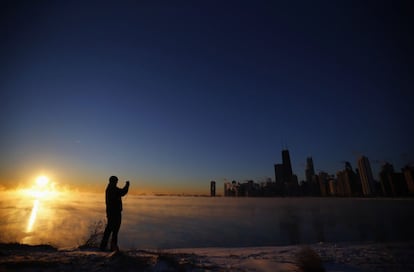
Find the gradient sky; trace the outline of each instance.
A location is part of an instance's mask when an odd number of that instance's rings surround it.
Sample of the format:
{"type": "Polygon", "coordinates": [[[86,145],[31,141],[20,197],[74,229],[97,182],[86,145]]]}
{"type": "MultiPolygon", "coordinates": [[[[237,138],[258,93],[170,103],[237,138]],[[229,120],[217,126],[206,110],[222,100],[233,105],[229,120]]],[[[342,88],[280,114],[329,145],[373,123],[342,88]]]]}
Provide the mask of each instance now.
{"type": "Polygon", "coordinates": [[[391,161],[397,170],[414,159],[413,60],[413,6],[408,1],[287,1],[187,1],[79,1],[1,1],[0,82],[0,125],[0,182],[6,186],[31,180],[41,173],[46,173],[58,182],[75,187],[105,187],[109,175],[118,175],[122,182],[128,178],[139,192],[195,192],[208,193],[209,181],[235,180],[274,178],[273,163],[281,163],[281,149],[288,147],[294,171],[302,180],[307,156],[313,156],[316,171],[323,170],[333,174],[344,167],[343,161],[348,160],[355,168],[358,156],[367,155],[375,171],[383,160],[391,161]]]}

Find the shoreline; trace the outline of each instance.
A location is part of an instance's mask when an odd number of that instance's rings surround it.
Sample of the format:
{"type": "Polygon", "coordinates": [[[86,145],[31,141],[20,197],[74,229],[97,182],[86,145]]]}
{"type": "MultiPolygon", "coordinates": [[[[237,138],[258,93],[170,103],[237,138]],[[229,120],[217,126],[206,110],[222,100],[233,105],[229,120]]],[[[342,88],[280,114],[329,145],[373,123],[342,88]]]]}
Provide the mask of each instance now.
{"type": "Polygon", "coordinates": [[[143,271],[288,271],[414,271],[414,240],[405,242],[371,243],[322,243],[305,245],[223,248],[219,247],[205,248],[151,249],[126,249],[119,252],[105,252],[99,251],[95,248],[82,248],[58,249],[48,245],[26,245],[15,243],[5,244],[0,242],[0,271],[13,271],[17,270],[34,271],[76,271],[80,270],[95,271],[134,271],[138,270],[143,271]],[[306,270],[309,265],[313,265],[314,269],[306,270]]]}

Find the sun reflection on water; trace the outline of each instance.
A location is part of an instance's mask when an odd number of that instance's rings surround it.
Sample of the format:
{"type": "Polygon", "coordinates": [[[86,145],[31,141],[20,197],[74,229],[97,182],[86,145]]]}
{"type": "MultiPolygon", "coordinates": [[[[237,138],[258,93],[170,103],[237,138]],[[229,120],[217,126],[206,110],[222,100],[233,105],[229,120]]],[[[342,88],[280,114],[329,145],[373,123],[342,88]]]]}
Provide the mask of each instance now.
{"type": "Polygon", "coordinates": [[[28,232],[28,233],[32,231],[34,223],[36,219],[38,209],[39,205],[39,201],[37,198],[34,202],[30,217],[28,222],[26,232],[28,232]]]}

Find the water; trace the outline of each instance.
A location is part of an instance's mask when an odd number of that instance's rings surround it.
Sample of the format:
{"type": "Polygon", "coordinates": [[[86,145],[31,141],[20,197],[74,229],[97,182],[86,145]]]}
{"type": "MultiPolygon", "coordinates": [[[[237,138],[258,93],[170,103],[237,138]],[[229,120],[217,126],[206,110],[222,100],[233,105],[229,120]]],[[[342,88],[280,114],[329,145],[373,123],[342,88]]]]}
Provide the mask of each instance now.
{"type": "MultiPolygon", "coordinates": [[[[167,248],[271,246],[323,242],[397,241],[414,239],[414,223],[411,219],[414,214],[414,199],[362,199],[340,198],[228,198],[188,197],[142,197],[130,195],[124,201],[123,219],[119,239],[120,246],[124,248],[167,248]]],[[[37,217],[31,232],[27,232],[27,226],[32,210],[33,200],[23,200],[16,196],[1,197],[0,205],[0,240],[8,242],[49,243],[62,247],[81,245],[88,236],[95,223],[105,219],[105,206],[102,194],[73,194],[69,197],[60,197],[52,201],[40,201],[37,217]]]]}
{"type": "Polygon", "coordinates": [[[167,198],[139,198],[128,200],[130,205],[136,209],[136,213],[127,213],[132,207],[128,206],[124,216],[125,222],[123,233],[132,239],[124,242],[132,246],[168,248],[183,247],[217,247],[272,246],[304,243],[354,241],[389,241],[414,239],[412,230],[414,226],[410,219],[414,213],[414,200],[358,199],[318,198],[191,198],[169,197],[167,198]]]}

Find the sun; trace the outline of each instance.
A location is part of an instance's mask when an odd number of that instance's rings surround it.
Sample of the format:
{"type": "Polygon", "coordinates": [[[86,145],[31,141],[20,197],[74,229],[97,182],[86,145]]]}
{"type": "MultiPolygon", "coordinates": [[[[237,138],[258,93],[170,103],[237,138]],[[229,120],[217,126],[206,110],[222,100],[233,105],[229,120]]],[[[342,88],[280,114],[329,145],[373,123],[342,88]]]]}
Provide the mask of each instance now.
{"type": "Polygon", "coordinates": [[[36,179],[36,185],[39,187],[45,187],[49,182],[49,178],[46,176],[38,176],[36,179]]]}
{"type": "Polygon", "coordinates": [[[55,197],[57,192],[55,189],[54,183],[50,181],[48,177],[43,175],[39,176],[35,179],[35,182],[31,188],[27,189],[27,193],[31,196],[37,199],[50,199],[55,197]]]}

